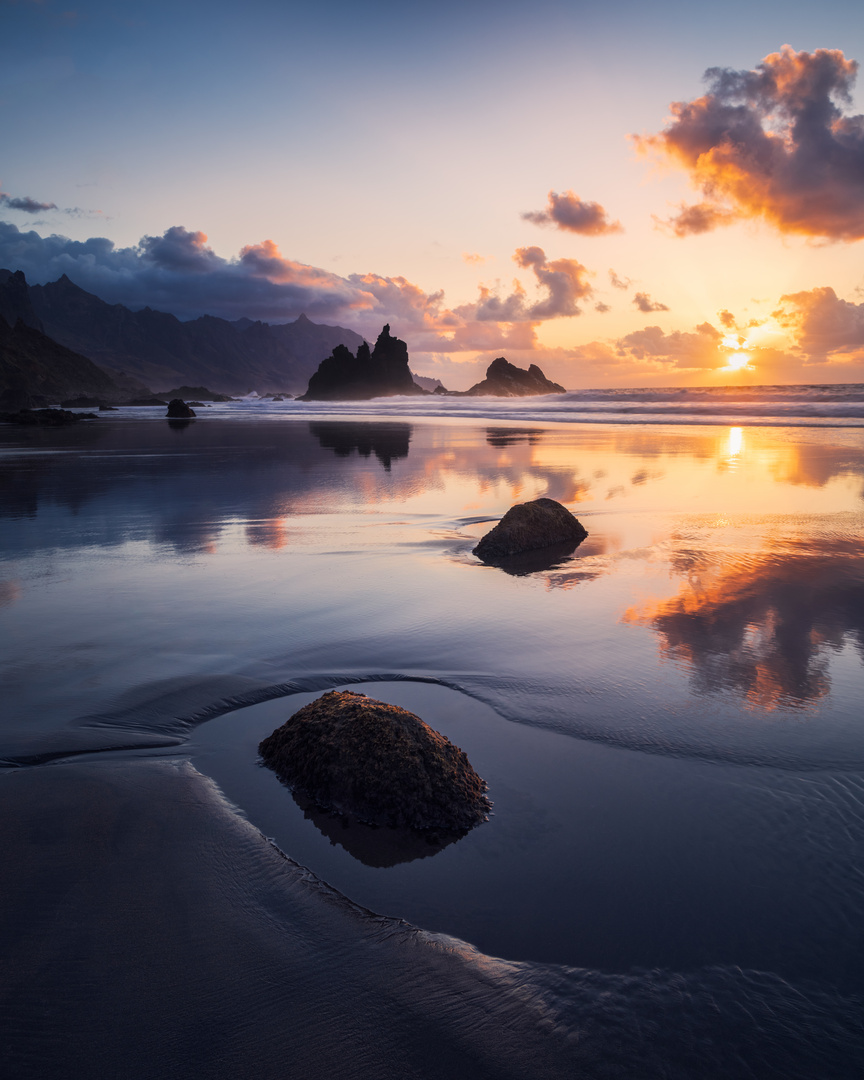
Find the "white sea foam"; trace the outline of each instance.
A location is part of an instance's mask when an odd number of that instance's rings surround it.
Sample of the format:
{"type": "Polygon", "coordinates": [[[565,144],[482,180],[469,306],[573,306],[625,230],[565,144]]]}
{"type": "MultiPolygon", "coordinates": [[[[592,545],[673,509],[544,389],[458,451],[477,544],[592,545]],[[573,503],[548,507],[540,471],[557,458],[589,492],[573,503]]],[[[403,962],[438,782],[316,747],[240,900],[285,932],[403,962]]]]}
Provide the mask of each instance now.
{"type": "Polygon", "coordinates": [[[756,386],[752,387],[619,389],[571,391],[565,394],[526,398],[395,397],[356,402],[321,402],[277,401],[248,394],[242,401],[213,405],[210,415],[313,416],[445,417],[494,419],[506,422],[561,423],[690,424],[730,425],[864,427],[864,384],[838,384],[830,385],[756,386]]]}

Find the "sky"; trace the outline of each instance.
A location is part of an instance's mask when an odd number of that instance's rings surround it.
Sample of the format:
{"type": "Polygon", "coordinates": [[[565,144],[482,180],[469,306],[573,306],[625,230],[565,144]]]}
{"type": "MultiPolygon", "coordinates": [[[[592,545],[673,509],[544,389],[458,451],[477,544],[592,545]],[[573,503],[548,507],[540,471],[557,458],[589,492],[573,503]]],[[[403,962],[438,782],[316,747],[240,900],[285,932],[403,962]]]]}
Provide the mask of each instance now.
{"type": "Polygon", "coordinates": [[[855,82],[864,53],[864,18],[849,0],[687,3],[448,0],[425,6],[391,2],[159,2],[115,4],[93,0],[0,0],[0,267],[23,271],[32,284],[68,277],[108,302],[170,311],[183,320],[207,314],[288,323],[299,316],[352,328],[373,341],[386,321],[409,346],[412,369],[463,390],[500,354],[522,367],[534,363],[567,388],[864,382],[864,89],[855,82]]]}

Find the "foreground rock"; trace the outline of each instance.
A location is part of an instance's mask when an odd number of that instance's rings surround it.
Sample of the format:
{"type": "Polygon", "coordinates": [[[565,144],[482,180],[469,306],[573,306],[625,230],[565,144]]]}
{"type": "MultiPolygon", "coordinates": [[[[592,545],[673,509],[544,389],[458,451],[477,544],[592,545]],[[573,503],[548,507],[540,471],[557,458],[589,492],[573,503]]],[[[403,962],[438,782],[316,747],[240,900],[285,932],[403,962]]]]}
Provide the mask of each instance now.
{"type": "Polygon", "coordinates": [[[575,546],[587,537],[587,531],[568,509],[556,501],[548,498],[542,498],[529,502],[515,505],[507,512],[498,524],[482,538],[472,552],[482,560],[488,562],[544,548],[571,543],[575,546]]]}
{"type": "Polygon", "coordinates": [[[16,412],[0,412],[0,422],[29,426],[60,426],[77,423],[84,420],[94,420],[98,418],[95,413],[82,413],[56,408],[33,409],[23,409],[16,412]]]}
{"type": "Polygon", "coordinates": [[[512,364],[503,357],[499,357],[492,362],[487,369],[485,379],[465,392],[466,396],[486,396],[517,397],[567,393],[564,387],[548,379],[537,365],[531,364],[527,371],[512,364]]]}
{"type": "Polygon", "coordinates": [[[472,768],[464,752],[409,711],[356,693],[332,691],[301,709],[258,746],[262,759],[284,782],[324,808],[351,815],[372,824],[417,829],[466,830],[486,820],[491,804],[485,794],[487,786],[472,768]]]}
{"type": "Polygon", "coordinates": [[[403,341],[390,335],[390,326],[385,324],[372,352],[365,341],[359,346],[356,356],[344,345],[337,345],[330,356],[322,361],[316,373],[310,378],[307,392],[297,400],[303,401],[330,400],[366,400],[376,397],[402,395],[424,395],[428,392],[415,383],[410,370],[407,344],[403,341]]]}
{"type": "Polygon", "coordinates": [[[167,418],[180,419],[194,418],[196,415],[193,409],[180,398],[175,398],[168,403],[167,418]]]}

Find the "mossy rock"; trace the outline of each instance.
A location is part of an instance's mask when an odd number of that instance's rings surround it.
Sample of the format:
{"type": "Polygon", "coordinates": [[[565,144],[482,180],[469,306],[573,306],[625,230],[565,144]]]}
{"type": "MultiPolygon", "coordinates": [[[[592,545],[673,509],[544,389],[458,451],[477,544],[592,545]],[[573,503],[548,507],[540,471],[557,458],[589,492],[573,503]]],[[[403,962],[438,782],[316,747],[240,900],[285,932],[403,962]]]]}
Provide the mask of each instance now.
{"type": "Polygon", "coordinates": [[[492,805],[486,795],[487,786],[471,766],[465,753],[409,711],[359,693],[330,691],[301,709],[258,745],[262,759],[287,785],[314,801],[317,805],[374,824],[401,828],[464,831],[486,820],[492,805]]]}

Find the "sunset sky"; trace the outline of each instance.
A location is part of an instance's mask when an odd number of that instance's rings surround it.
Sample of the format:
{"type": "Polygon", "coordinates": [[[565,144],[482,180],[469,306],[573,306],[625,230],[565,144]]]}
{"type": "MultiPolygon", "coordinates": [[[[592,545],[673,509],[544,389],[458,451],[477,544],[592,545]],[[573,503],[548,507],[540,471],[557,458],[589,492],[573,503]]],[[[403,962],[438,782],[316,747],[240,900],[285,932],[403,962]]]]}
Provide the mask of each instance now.
{"type": "Polygon", "coordinates": [[[856,84],[857,64],[864,59],[864,24],[859,5],[847,1],[700,4],[445,2],[420,6],[389,2],[105,3],[94,0],[0,0],[0,267],[23,270],[32,284],[68,277],[108,301],[171,311],[183,319],[206,314],[287,322],[300,315],[356,329],[373,340],[385,321],[408,343],[414,370],[463,389],[499,354],[523,366],[533,362],[567,387],[864,381],[864,84],[856,84]]]}

